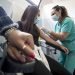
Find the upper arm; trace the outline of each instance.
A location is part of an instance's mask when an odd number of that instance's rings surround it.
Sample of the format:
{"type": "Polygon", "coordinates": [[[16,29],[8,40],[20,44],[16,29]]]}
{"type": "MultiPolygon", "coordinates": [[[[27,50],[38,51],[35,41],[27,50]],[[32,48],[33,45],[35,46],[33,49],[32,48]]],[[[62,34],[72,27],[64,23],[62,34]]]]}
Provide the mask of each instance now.
{"type": "Polygon", "coordinates": [[[61,36],[62,40],[66,39],[70,34],[72,29],[72,21],[69,21],[67,22],[62,25],[61,32],[59,33],[61,36]]]}
{"type": "Polygon", "coordinates": [[[44,34],[43,30],[39,29],[40,33],[40,37],[46,41],[49,42],[51,38],[45,33],[44,34]]]}
{"type": "Polygon", "coordinates": [[[46,35],[41,29],[39,29],[40,33],[40,37],[44,39],[46,35]]]}

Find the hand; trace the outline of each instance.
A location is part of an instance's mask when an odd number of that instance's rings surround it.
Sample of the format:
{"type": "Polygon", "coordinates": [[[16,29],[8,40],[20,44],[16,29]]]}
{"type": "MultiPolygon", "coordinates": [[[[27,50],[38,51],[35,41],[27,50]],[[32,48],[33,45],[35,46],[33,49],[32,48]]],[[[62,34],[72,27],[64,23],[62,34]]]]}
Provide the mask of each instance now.
{"type": "Polygon", "coordinates": [[[67,55],[69,52],[69,50],[65,47],[61,45],[60,47],[67,55]]]}
{"type": "Polygon", "coordinates": [[[18,50],[16,50],[18,49],[10,45],[8,45],[7,50],[8,55],[12,58],[17,61],[19,61],[23,63],[26,61],[25,56],[21,55],[20,51],[18,50]]]}
{"type": "Polygon", "coordinates": [[[27,61],[33,61],[35,59],[24,54],[25,53],[21,51],[23,50],[18,50],[18,49],[8,44],[7,48],[7,52],[10,57],[17,61],[22,62],[20,63],[25,63],[27,61]]]}
{"type": "Polygon", "coordinates": [[[32,35],[24,32],[22,32],[18,30],[13,30],[15,31],[10,32],[8,35],[7,39],[9,43],[9,44],[18,49],[23,51],[26,55],[34,57],[34,52],[33,51],[34,47],[34,43],[32,35]]]}

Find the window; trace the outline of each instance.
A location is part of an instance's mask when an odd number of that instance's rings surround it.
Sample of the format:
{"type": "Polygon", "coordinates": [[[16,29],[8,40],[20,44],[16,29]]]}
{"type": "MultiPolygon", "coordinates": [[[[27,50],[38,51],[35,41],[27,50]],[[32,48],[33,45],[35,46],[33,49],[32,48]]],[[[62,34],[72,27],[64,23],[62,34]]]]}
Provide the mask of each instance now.
{"type": "Polygon", "coordinates": [[[37,5],[38,6],[41,0],[25,0],[28,2],[33,5],[37,5]]]}
{"type": "Polygon", "coordinates": [[[41,0],[31,0],[34,4],[39,5],[40,1],[41,0]]]}

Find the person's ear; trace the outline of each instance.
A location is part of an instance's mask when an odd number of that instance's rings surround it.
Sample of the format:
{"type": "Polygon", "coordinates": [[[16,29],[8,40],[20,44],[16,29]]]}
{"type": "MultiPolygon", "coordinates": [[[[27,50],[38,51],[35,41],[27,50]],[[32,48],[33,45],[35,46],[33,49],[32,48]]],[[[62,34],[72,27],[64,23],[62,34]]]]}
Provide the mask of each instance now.
{"type": "Polygon", "coordinates": [[[61,10],[59,10],[60,16],[61,14],[61,10]]]}

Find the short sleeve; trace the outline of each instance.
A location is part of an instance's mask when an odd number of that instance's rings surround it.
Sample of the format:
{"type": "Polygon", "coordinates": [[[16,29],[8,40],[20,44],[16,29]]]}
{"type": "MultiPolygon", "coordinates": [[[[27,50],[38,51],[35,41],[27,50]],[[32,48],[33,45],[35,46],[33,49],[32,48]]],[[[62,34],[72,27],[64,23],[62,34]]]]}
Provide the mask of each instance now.
{"type": "Polygon", "coordinates": [[[73,24],[73,21],[71,20],[66,21],[64,24],[63,24],[61,28],[61,32],[71,32],[73,24]]]}

